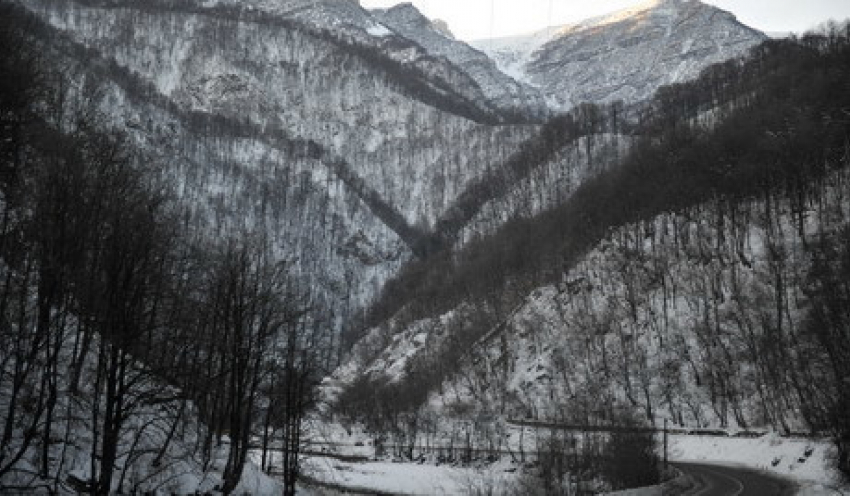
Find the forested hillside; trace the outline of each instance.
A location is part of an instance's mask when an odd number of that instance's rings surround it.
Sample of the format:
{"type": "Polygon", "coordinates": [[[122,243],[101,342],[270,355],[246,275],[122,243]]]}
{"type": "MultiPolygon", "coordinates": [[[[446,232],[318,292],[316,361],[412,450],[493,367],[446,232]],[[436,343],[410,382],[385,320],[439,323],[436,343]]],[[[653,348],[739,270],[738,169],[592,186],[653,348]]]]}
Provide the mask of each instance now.
{"type": "Polygon", "coordinates": [[[371,301],[386,279],[414,254],[420,236],[468,182],[508,155],[535,130],[535,126],[491,126],[500,119],[474,109],[476,103],[441,78],[457,77],[395,37],[372,37],[361,31],[368,42],[292,18],[244,10],[238,6],[203,7],[199,5],[124,1],[116,4],[40,1],[25,4],[52,27],[45,35],[60,42],[69,56],[87,61],[105,86],[104,112],[116,127],[123,127],[142,150],[167,157],[172,180],[180,185],[178,194],[191,213],[189,223],[206,224],[213,233],[246,227],[266,231],[283,257],[300,261],[293,267],[305,287],[309,287],[316,304],[324,306],[337,328],[371,301]],[[452,144],[465,143],[464,153],[452,144]]]}
{"type": "MultiPolygon", "coordinates": [[[[83,68],[66,60],[42,37],[45,27],[20,9],[3,4],[0,10],[2,141],[2,224],[0,232],[0,413],[0,492],[83,492],[102,495],[128,491],[233,491],[241,479],[255,422],[262,417],[266,434],[283,433],[297,445],[302,419],[313,400],[310,392],[321,376],[329,337],[308,308],[307,295],[290,282],[291,265],[277,258],[267,236],[263,232],[237,231],[213,241],[200,226],[185,223],[189,212],[176,199],[163,162],[139,152],[122,130],[109,127],[85,78],[83,68]],[[286,400],[286,414],[277,405],[286,400]]],[[[297,464],[287,468],[286,480],[293,485],[297,464]]]]}
{"type": "MultiPolygon", "coordinates": [[[[635,412],[648,425],[667,419],[686,428],[713,427],[825,433],[836,438],[842,466],[847,470],[848,317],[848,166],[850,162],[850,92],[846,83],[850,46],[848,26],[833,26],[827,31],[796,39],[767,41],[745,57],[708,68],[696,82],[662,88],[648,107],[633,110],[623,117],[630,140],[619,161],[599,153],[598,173],[583,182],[563,203],[538,215],[517,215],[493,235],[483,236],[456,253],[446,252],[407,266],[400,277],[390,282],[373,316],[375,325],[354,348],[352,360],[334,376],[346,385],[338,402],[355,418],[401,394],[410,401],[392,403],[404,415],[461,412],[464,418],[508,417],[580,423],[610,423],[635,412]]],[[[561,120],[559,137],[567,134],[574,115],[561,120]]],[[[535,152],[552,155],[548,141],[535,152]]],[[[604,108],[591,115],[611,115],[604,108]]],[[[557,119],[545,129],[559,129],[557,119]]]]}

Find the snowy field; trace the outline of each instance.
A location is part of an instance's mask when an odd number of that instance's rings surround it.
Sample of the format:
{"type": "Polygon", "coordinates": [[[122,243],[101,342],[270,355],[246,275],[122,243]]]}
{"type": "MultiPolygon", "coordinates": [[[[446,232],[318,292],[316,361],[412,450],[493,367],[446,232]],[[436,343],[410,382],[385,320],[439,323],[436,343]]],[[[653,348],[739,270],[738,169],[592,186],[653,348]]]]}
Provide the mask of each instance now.
{"type": "Polygon", "coordinates": [[[507,464],[497,463],[485,468],[471,468],[446,465],[439,466],[426,464],[385,462],[381,461],[358,463],[346,462],[326,457],[311,457],[306,460],[305,470],[315,478],[328,483],[354,489],[361,489],[403,495],[449,495],[472,494],[487,488],[499,488],[511,486],[515,481],[516,476],[513,468],[507,464]]]}

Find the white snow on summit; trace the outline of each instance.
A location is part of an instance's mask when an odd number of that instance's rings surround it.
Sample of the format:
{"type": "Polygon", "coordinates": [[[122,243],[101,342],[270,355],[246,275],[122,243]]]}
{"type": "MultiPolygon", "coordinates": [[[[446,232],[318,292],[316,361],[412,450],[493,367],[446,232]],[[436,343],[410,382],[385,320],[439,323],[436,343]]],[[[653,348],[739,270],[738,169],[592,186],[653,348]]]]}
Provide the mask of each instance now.
{"type": "Polygon", "coordinates": [[[573,24],[545,29],[528,35],[476,41],[471,44],[495,60],[501,70],[515,78],[540,89],[549,103],[559,110],[566,110],[582,102],[604,103],[620,100],[630,103],[648,99],[660,86],[694,79],[705,66],[744,54],[749,48],[765,39],[765,35],[740,23],[732,14],[695,0],[651,0],[626,9],[573,24]]]}

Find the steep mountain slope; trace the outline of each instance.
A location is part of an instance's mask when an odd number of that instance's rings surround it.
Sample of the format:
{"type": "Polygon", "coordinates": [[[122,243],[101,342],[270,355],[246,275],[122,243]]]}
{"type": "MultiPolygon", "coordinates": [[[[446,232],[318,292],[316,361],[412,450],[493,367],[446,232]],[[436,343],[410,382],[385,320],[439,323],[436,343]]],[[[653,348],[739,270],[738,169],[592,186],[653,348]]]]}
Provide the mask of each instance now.
{"type": "MultiPolygon", "coordinates": [[[[475,107],[480,118],[498,121],[514,121],[537,120],[545,115],[545,106],[540,95],[505,76],[487,58],[464,43],[445,35],[447,30],[441,29],[422,16],[411,4],[403,4],[388,10],[367,11],[351,0],[333,0],[311,1],[292,0],[282,1],[254,0],[247,2],[218,0],[218,3],[203,3],[204,6],[227,6],[241,10],[294,20],[305,25],[322,31],[335,38],[375,49],[384,56],[404,65],[417,68],[439,83],[443,91],[455,92],[475,107]]],[[[460,111],[461,103],[452,110],[460,111]]]]}
{"type": "Polygon", "coordinates": [[[708,65],[744,54],[750,47],[764,40],[766,36],[739,23],[732,14],[694,0],[652,0],[636,7],[572,25],[544,30],[529,36],[481,41],[473,44],[492,56],[503,70],[539,88],[554,108],[568,108],[583,102],[608,102],[620,100],[630,103],[648,99],[659,86],[693,79],[708,65]]]}
{"type": "MultiPolygon", "coordinates": [[[[757,428],[788,432],[804,430],[832,435],[845,454],[847,395],[843,384],[850,370],[848,349],[848,200],[846,189],[850,167],[848,151],[850,93],[844,81],[850,30],[841,27],[824,34],[765,42],[746,58],[712,66],[695,81],[666,88],[655,96],[618,166],[590,172],[562,204],[537,216],[506,222],[494,236],[484,237],[446,258],[413,267],[392,283],[385,314],[355,347],[351,358],[326,384],[329,398],[340,394],[356,417],[361,396],[381,403],[387,394],[406,396],[396,409],[410,416],[436,411],[444,415],[530,417],[581,425],[621,422],[634,415],[653,425],[665,418],[686,427],[757,428]]],[[[515,203],[534,209],[534,194],[515,203]]],[[[556,157],[542,140],[539,155],[556,157]]]]}
{"type": "Polygon", "coordinates": [[[525,66],[533,59],[533,54],[547,43],[557,38],[560,30],[566,27],[549,27],[535,32],[523,35],[517,35],[498,38],[475,40],[471,42],[472,46],[486,53],[497,65],[503,72],[510,75],[517,80],[525,81],[531,84],[530,79],[525,66]]]}
{"type": "MultiPolygon", "coordinates": [[[[139,95],[115,114],[116,125],[129,120],[137,140],[148,153],[167,156],[175,162],[175,178],[192,203],[214,207],[196,207],[197,214],[221,233],[238,226],[265,226],[277,235],[286,257],[299,260],[299,269],[339,318],[369,304],[385,282],[411,256],[430,252],[430,231],[453,241],[437,243],[443,247],[481,232],[490,232],[513,215],[479,213],[463,203],[488,176],[512,180],[499,169],[536,130],[534,126],[491,126],[496,122],[544,113],[538,92],[498,72],[480,52],[449,38],[408,4],[372,14],[350,1],[294,2],[135,2],[130,0],[105,2],[40,0],[25,3],[94,57],[112,65],[103,74],[117,71],[139,95]],[[258,195],[251,191],[264,191],[271,199],[252,206],[258,195]],[[191,115],[199,113],[208,116],[193,125],[191,115]],[[267,186],[271,177],[279,186],[267,186]]],[[[549,176],[565,169],[586,169],[588,151],[569,159],[574,165],[548,166],[549,176]]],[[[573,186],[540,193],[556,202],[567,196],[573,186]]],[[[481,198],[496,204],[517,195],[494,191],[507,199],[481,198]]],[[[535,182],[525,182],[522,189],[536,189],[535,182]]],[[[545,199],[532,212],[553,203],[545,199]]]]}
{"type": "Polygon", "coordinates": [[[825,209],[814,213],[802,233],[798,230],[790,202],[767,205],[759,201],[741,206],[735,215],[757,219],[755,223],[716,224],[731,207],[721,204],[709,205],[696,214],[662,215],[648,222],[626,226],[605,239],[557,284],[537,288],[509,315],[504,327],[480,343],[485,359],[465,373],[477,377],[473,392],[465,389],[471,382],[457,381],[451,398],[492,397],[493,404],[505,405],[515,417],[584,421],[596,405],[605,403],[638,410],[651,423],[664,416],[681,426],[745,429],[753,427],[799,432],[820,428],[808,415],[819,406],[813,396],[792,388],[795,381],[806,383],[825,371],[806,369],[806,362],[826,355],[808,344],[806,321],[811,302],[812,267],[818,239],[841,239],[848,223],[846,198],[836,189],[847,179],[846,171],[826,181],[818,193],[825,209]],[[494,381],[507,387],[488,387],[494,381]],[[776,359],[785,366],[780,372],[776,359]]]}
{"type": "Polygon", "coordinates": [[[395,32],[419,44],[433,55],[445,57],[466,72],[477,82],[488,99],[494,102],[499,108],[512,109],[537,116],[546,116],[546,105],[540,93],[534,88],[514,80],[499,70],[491,59],[481,52],[454,38],[442,28],[425,17],[410,3],[403,3],[389,9],[372,11],[379,20],[395,32]]]}
{"type": "MultiPolygon", "coordinates": [[[[411,87],[411,81],[437,85],[425,72],[410,72],[375,47],[366,47],[295,21],[263,14],[236,16],[228,8],[126,3],[110,4],[37,0],[25,4],[66,36],[81,58],[90,60],[107,86],[102,103],[119,127],[127,126],[143,152],[168,159],[172,176],[201,223],[216,235],[240,229],[265,229],[276,238],[284,257],[300,261],[296,266],[315,295],[331,307],[330,314],[340,319],[370,302],[385,280],[414,252],[418,233],[430,226],[466,184],[508,154],[534,131],[534,127],[492,127],[436,107],[456,108],[452,95],[442,90],[411,87]]],[[[353,3],[351,8],[371,23],[367,13],[353,3]]],[[[411,43],[380,38],[390,44],[411,43]]]]}
{"type": "Polygon", "coordinates": [[[537,287],[490,326],[482,323],[482,312],[492,312],[485,302],[466,302],[441,315],[421,319],[396,329],[397,335],[377,327],[357,347],[352,360],[328,381],[330,391],[363,375],[409,386],[413,374],[418,384],[428,383],[428,375],[454,371],[443,384],[438,377],[428,403],[441,411],[472,409],[498,415],[579,424],[616,420],[617,410],[637,410],[651,424],[664,417],[681,426],[745,429],[753,427],[802,432],[812,428],[818,393],[795,390],[791,386],[827,373],[824,368],[807,369],[810,360],[825,360],[825,351],[812,346],[806,325],[815,283],[812,278],[822,240],[839,245],[846,239],[848,198],[841,190],[848,179],[847,168],[818,185],[819,208],[809,211],[801,232],[792,201],[749,202],[733,206],[721,201],[679,214],[666,214],[614,230],[556,283],[537,287]],[[441,363],[441,355],[452,349],[465,356],[450,355],[458,362],[441,363]],[[463,336],[483,325],[482,336],[469,343],[463,336]]]}

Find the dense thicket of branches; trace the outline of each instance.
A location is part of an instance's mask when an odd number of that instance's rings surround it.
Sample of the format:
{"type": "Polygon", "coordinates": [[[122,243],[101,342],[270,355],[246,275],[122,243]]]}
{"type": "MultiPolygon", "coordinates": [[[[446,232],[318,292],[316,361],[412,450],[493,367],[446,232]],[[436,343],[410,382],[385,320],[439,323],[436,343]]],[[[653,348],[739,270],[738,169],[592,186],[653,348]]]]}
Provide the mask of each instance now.
{"type": "Polygon", "coordinates": [[[57,56],[48,42],[38,36],[39,24],[17,8],[2,2],[0,12],[0,232],[0,490],[79,490],[103,495],[119,491],[149,490],[158,473],[170,470],[172,445],[191,446],[182,455],[208,465],[226,434],[229,442],[222,490],[229,494],[239,483],[253,434],[265,433],[264,460],[273,443],[282,438],[287,491],[294,491],[303,416],[311,405],[319,374],[320,329],[305,315],[306,301],[288,284],[287,265],[275,259],[275,250],[261,235],[234,233],[233,239],[211,243],[194,226],[180,226],[181,208],[163,185],[156,164],[135,153],[120,132],[105,129],[97,89],[85,67],[57,56]],[[83,455],[90,459],[86,470],[72,466],[83,455]],[[196,411],[203,422],[191,421],[189,411],[196,411]]]}

